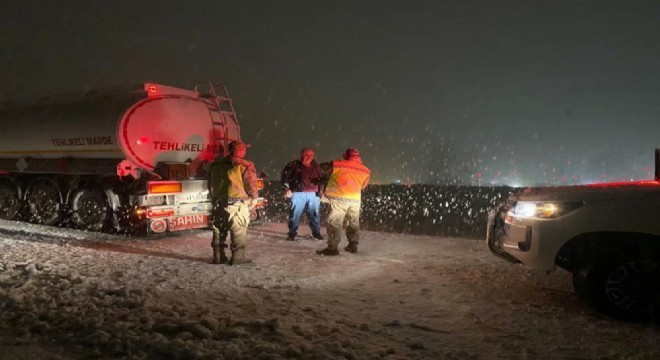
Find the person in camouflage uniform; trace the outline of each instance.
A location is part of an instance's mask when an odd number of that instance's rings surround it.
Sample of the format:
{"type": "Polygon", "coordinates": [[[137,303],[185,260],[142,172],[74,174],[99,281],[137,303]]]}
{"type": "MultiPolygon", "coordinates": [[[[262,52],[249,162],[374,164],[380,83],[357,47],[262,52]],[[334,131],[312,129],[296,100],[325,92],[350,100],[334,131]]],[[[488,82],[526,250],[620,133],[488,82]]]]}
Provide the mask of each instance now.
{"type": "Polygon", "coordinates": [[[250,220],[249,211],[258,195],[256,171],[253,163],[244,159],[248,147],[240,141],[234,141],[228,144],[229,155],[225,157],[219,157],[210,165],[208,175],[208,182],[213,204],[213,238],[211,244],[213,251],[213,264],[229,263],[231,265],[249,264],[253,261],[246,256],[245,251],[248,227],[250,220]],[[229,233],[230,239],[231,258],[227,257],[224,250],[226,246],[225,242],[229,233]]]}
{"type": "Polygon", "coordinates": [[[326,249],[315,251],[320,255],[332,256],[339,254],[338,245],[341,240],[341,230],[346,224],[346,235],[348,239],[348,245],[343,250],[352,253],[357,253],[360,234],[360,227],[359,220],[361,204],[361,191],[368,185],[370,178],[370,170],[363,165],[358,150],[349,147],[343,154],[343,159],[320,164],[319,171],[320,178],[326,180],[323,198],[330,206],[330,213],[327,220],[327,245],[326,249]]]}

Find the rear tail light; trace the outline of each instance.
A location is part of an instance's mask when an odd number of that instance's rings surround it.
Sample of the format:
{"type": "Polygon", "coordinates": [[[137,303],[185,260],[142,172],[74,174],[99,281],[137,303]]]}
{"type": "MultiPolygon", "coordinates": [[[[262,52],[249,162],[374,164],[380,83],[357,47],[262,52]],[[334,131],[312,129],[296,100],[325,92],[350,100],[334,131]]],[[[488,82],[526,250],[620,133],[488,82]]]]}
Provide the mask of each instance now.
{"type": "Polygon", "coordinates": [[[154,182],[149,184],[149,194],[154,194],[175,193],[182,193],[182,184],[179,182],[154,182]]]}
{"type": "Polygon", "coordinates": [[[146,91],[147,89],[148,96],[156,96],[159,94],[159,90],[157,86],[152,84],[147,84],[146,87],[146,91]]]}
{"type": "Polygon", "coordinates": [[[264,180],[262,179],[257,179],[256,185],[257,189],[258,190],[262,190],[264,187],[264,180]]]}
{"type": "Polygon", "coordinates": [[[170,208],[167,208],[163,209],[147,209],[146,213],[148,218],[168,217],[174,215],[174,209],[170,208]]]}

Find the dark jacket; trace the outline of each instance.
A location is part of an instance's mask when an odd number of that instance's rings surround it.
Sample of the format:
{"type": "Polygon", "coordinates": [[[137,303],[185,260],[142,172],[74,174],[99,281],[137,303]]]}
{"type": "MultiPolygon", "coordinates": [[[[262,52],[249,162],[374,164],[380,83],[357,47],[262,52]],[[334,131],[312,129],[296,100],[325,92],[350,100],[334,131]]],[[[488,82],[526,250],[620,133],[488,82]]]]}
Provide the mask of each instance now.
{"type": "MultiPolygon", "coordinates": [[[[304,189],[305,179],[302,178],[301,171],[302,164],[301,160],[296,160],[288,163],[281,172],[281,183],[284,188],[289,189],[294,192],[300,192],[305,191],[304,189]]],[[[317,184],[319,175],[318,165],[313,159],[310,165],[311,169],[309,176],[310,184],[317,184]]]]}

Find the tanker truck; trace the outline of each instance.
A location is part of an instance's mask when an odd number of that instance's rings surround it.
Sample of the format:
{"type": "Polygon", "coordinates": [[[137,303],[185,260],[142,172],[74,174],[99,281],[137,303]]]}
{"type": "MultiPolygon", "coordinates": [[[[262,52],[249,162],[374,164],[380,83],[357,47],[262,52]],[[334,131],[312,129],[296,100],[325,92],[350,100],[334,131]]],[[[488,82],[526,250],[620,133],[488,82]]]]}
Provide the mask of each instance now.
{"type": "MultiPolygon", "coordinates": [[[[72,227],[95,231],[115,231],[159,233],[208,227],[212,207],[204,171],[216,156],[226,156],[228,142],[241,139],[239,126],[233,104],[225,87],[210,83],[198,85],[189,90],[152,83],[85,91],[32,99],[0,102],[0,219],[21,220],[40,224],[72,227]]],[[[257,208],[252,214],[253,220],[260,215],[257,208]]],[[[263,187],[263,179],[259,179],[259,185],[263,187]]]]}

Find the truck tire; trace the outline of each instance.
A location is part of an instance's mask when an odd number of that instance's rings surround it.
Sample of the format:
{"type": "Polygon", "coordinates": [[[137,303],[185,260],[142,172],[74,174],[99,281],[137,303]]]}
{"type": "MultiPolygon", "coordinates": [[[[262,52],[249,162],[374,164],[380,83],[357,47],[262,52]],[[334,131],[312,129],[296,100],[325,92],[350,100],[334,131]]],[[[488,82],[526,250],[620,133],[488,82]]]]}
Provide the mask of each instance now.
{"type": "Polygon", "coordinates": [[[250,220],[250,224],[254,224],[255,225],[260,223],[262,219],[261,209],[251,209],[249,210],[250,220]]]}
{"type": "Polygon", "coordinates": [[[0,179],[0,219],[9,220],[13,220],[17,218],[21,208],[21,204],[19,190],[18,186],[9,179],[0,179]]]}
{"type": "Polygon", "coordinates": [[[60,219],[61,195],[58,187],[55,182],[45,178],[36,180],[30,184],[29,189],[26,195],[27,208],[28,212],[27,216],[30,222],[46,225],[54,225],[58,223],[60,219]]]}
{"type": "Polygon", "coordinates": [[[615,257],[599,260],[574,272],[573,277],[573,283],[576,293],[582,298],[594,309],[619,320],[644,321],[650,320],[660,312],[660,261],[639,254],[635,256],[631,255],[615,257]]]}
{"type": "Polygon", "coordinates": [[[107,230],[111,224],[111,218],[112,208],[104,191],[99,188],[83,188],[76,191],[71,201],[72,219],[77,228],[93,231],[100,231],[107,230]]]}
{"type": "Polygon", "coordinates": [[[587,289],[587,277],[590,271],[590,267],[582,267],[573,272],[572,277],[573,287],[578,297],[588,302],[589,296],[587,289]]]}

